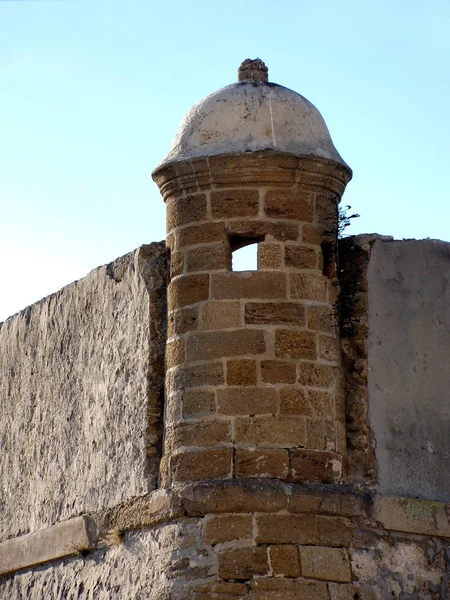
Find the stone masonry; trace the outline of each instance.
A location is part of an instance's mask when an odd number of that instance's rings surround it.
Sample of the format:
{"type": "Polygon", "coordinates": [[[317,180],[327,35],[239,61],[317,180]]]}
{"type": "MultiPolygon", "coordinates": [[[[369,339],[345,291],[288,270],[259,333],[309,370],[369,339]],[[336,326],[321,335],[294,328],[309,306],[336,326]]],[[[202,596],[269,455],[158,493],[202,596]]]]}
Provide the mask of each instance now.
{"type": "Polygon", "coordinates": [[[167,207],[167,243],[145,245],[0,324],[0,451],[0,600],[450,600],[450,514],[447,460],[450,452],[447,365],[438,355],[447,347],[449,246],[441,242],[398,242],[372,234],[337,240],[337,207],[352,173],[336,150],[320,113],[302,96],[268,81],[268,71],[262,60],[245,60],[239,69],[237,82],[205,98],[188,112],[163,163],[152,173],[167,207]],[[232,253],[249,244],[258,245],[258,265],[255,271],[236,271],[232,253]]]}

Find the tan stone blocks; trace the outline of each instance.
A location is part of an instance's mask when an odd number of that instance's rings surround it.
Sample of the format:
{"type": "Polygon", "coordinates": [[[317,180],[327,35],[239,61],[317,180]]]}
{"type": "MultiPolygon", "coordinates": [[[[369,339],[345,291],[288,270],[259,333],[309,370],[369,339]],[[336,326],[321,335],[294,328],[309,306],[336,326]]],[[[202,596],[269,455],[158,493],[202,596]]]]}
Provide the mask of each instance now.
{"type": "Polygon", "coordinates": [[[336,330],[336,324],[334,312],[331,306],[309,306],[307,310],[307,321],[309,329],[323,332],[332,333],[336,330]]]}
{"type": "Polygon", "coordinates": [[[172,447],[199,447],[214,446],[221,443],[228,443],[231,441],[230,422],[222,420],[212,421],[208,420],[190,424],[183,424],[177,427],[172,431],[166,427],[166,440],[172,440],[172,447]]]}
{"type": "Polygon", "coordinates": [[[219,556],[219,574],[223,579],[245,580],[249,579],[256,575],[264,575],[268,573],[269,569],[267,550],[265,547],[243,547],[221,552],[219,556]]]}
{"type": "Polygon", "coordinates": [[[171,456],[170,461],[170,465],[173,483],[182,482],[197,481],[213,479],[223,479],[231,477],[233,464],[233,450],[229,448],[216,449],[192,452],[185,452],[171,456]]]}
{"type": "Polygon", "coordinates": [[[168,287],[168,306],[170,310],[202,301],[207,300],[209,296],[209,274],[199,274],[197,275],[187,275],[171,281],[168,287]]]}
{"type": "Polygon", "coordinates": [[[186,253],[186,268],[187,272],[225,270],[230,268],[231,262],[231,255],[228,245],[224,243],[220,243],[215,245],[204,245],[199,247],[188,249],[186,253]]]}
{"type": "Polygon", "coordinates": [[[329,600],[329,596],[326,583],[306,581],[302,579],[288,579],[279,577],[269,578],[262,578],[257,578],[252,581],[252,600],[329,600]]]}
{"type": "Polygon", "coordinates": [[[301,228],[302,234],[302,242],[306,244],[319,245],[324,241],[325,237],[324,233],[326,229],[320,225],[315,225],[303,224],[301,228]]]}
{"type": "Polygon", "coordinates": [[[264,383],[276,384],[281,383],[292,384],[296,382],[296,364],[292,362],[287,362],[275,360],[269,360],[265,361],[261,361],[261,378],[264,383]]]}
{"type": "Polygon", "coordinates": [[[295,578],[300,576],[300,567],[297,547],[292,545],[278,545],[269,547],[269,554],[273,575],[278,576],[291,577],[295,578]]]}
{"type": "Polygon", "coordinates": [[[293,245],[286,245],[284,251],[284,263],[287,268],[304,269],[318,269],[318,254],[317,250],[308,247],[293,245]]]}
{"type": "Polygon", "coordinates": [[[166,364],[167,368],[169,368],[183,363],[185,359],[185,343],[183,338],[182,338],[171,341],[169,341],[166,346],[166,364]]]}
{"type": "Polygon", "coordinates": [[[354,527],[349,519],[334,517],[318,516],[319,543],[324,546],[344,547],[352,545],[354,527]]]}
{"type": "Polygon", "coordinates": [[[230,514],[228,515],[214,516],[208,517],[204,520],[202,537],[204,542],[209,543],[213,545],[232,541],[234,540],[249,539],[253,537],[253,519],[252,515],[238,514],[230,514]]]}
{"type": "Polygon", "coordinates": [[[267,190],[264,200],[264,207],[265,213],[268,217],[276,219],[289,219],[304,222],[312,222],[314,215],[314,193],[306,190],[291,191],[287,190],[277,190],[267,190]]]}
{"type": "Polygon", "coordinates": [[[331,452],[305,449],[294,449],[290,450],[290,478],[293,483],[302,483],[306,482],[313,483],[332,483],[340,480],[342,469],[342,459],[340,455],[331,452]]]}
{"type": "Polygon", "coordinates": [[[196,330],[198,327],[199,318],[198,317],[198,308],[187,308],[185,309],[181,309],[176,312],[169,315],[169,320],[173,319],[175,332],[177,334],[183,334],[189,331],[196,330]]]}
{"type": "MultiPolygon", "coordinates": [[[[307,438],[306,447],[311,449],[322,450],[326,450],[325,433],[325,424],[323,420],[319,419],[307,419],[306,422],[307,438]]],[[[334,446],[331,450],[335,450],[334,446]]]]}
{"type": "Polygon", "coordinates": [[[256,385],[257,380],[256,365],[256,361],[248,359],[227,360],[227,384],[231,386],[252,386],[256,385]]]}
{"type": "Polygon", "coordinates": [[[225,380],[224,369],[222,363],[207,363],[209,364],[204,364],[187,367],[181,373],[185,388],[192,388],[204,386],[215,386],[224,384],[225,380]]]}
{"type": "Polygon", "coordinates": [[[246,585],[244,584],[232,582],[214,582],[210,583],[204,583],[197,586],[193,600],[242,600],[248,597],[248,590],[246,585]]]}
{"type": "Polygon", "coordinates": [[[334,402],[333,395],[328,392],[318,390],[314,390],[286,388],[280,391],[280,414],[291,414],[296,415],[315,416],[329,419],[334,417],[334,402]]]}
{"type": "Polygon", "coordinates": [[[223,219],[241,217],[253,217],[258,215],[259,205],[259,194],[257,190],[251,189],[236,189],[232,190],[211,192],[211,209],[213,218],[223,219]]]}
{"type": "Polygon", "coordinates": [[[306,546],[299,549],[302,574],[303,577],[325,581],[342,582],[350,582],[352,578],[349,560],[347,551],[343,549],[323,547],[306,546]]]}
{"type": "Polygon", "coordinates": [[[291,515],[289,514],[270,514],[266,515],[259,515],[256,517],[257,533],[256,542],[262,544],[313,544],[317,543],[318,535],[317,519],[316,515],[308,514],[291,515]]]}
{"type": "Polygon", "coordinates": [[[278,244],[264,243],[258,243],[258,269],[277,269],[281,268],[283,263],[283,259],[282,246],[278,244]]]}
{"type": "Polygon", "coordinates": [[[334,383],[334,371],[335,367],[328,365],[318,364],[307,362],[301,362],[298,366],[298,381],[300,385],[322,388],[328,388],[334,383]]]}
{"type": "Polygon", "coordinates": [[[207,222],[196,225],[185,227],[181,229],[173,236],[172,241],[173,247],[170,248],[173,250],[178,250],[181,248],[198,244],[211,244],[217,242],[227,242],[227,236],[224,223],[220,222],[207,222]]]}
{"type": "Polygon", "coordinates": [[[203,305],[202,310],[202,329],[207,330],[213,330],[235,328],[239,328],[241,325],[241,309],[239,301],[211,301],[203,305]]]}
{"type": "Polygon", "coordinates": [[[263,325],[291,325],[301,327],[305,326],[305,308],[302,304],[291,302],[253,302],[245,304],[245,320],[246,324],[263,325]]]}
{"type": "Polygon", "coordinates": [[[263,221],[256,221],[247,220],[243,221],[229,221],[227,225],[227,231],[230,237],[236,236],[247,239],[263,238],[265,235],[267,241],[297,241],[299,236],[299,225],[294,223],[263,221]]]}
{"type": "Polygon", "coordinates": [[[265,299],[272,298],[286,298],[286,276],[284,273],[269,271],[248,271],[243,272],[215,273],[211,275],[211,294],[214,299],[224,299],[257,298],[265,299]]]}
{"type": "Polygon", "coordinates": [[[207,203],[205,194],[200,194],[196,195],[191,195],[184,197],[170,199],[166,204],[166,220],[167,232],[177,227],[193,222],[205,219],[207,215],[207,203]]]}
{"type": "Polygon", "coordinates": [[[292,299],[297,299],[327,302],[327,279],[322,274],[314,272],[303,272],[301,273],[292,273],[290,276],[290,294],[292,299]]]}
{"type": "Polygon", "coordinates": [[[233,388],[217,389],[217,396],[218,413],[225,415],[243,415],[272,414],[276,413],[278,408],[278,404],[275,390],[267,388],[254,388],[245,387],[239,388],[233,388]]]}
{"type": "Polygon", "coordinates": [[[269,444],[284,447],[289,447],[304,446],[306,440],[305,421],[300,417],[254,417],[249,418],[237,417],[235,427],[235,439],[236,443],[256,445],[263,446],[269,444]]]}
{"type": "Polygon", "coordinates": [[[314,333],[289,329],[276,330],[275,339],[275,354],[277,358],[308,359],[313,360],[317,359],[317,349],[316,336],[314,333]]]}
{"type": "Polygon", "coordinates": [[[338,362],[340,359],[340,355],[341,351],[338,338],[322,335],[319,338],[319,357],[324,360],[332,362],[338,362]]]}
{"type": "Polygon", "coordinates": [[[264,332],[259,330],[242,329],[231,331],[204,332],[192,334],[187,341],[187,359],[193,361],[252,354],[258,355],[264,353],[266,349],[264,336],[264,332]]]}
{"type": "Polygon", "coordinates": [[[173,252],[170,256],[170,277],[173,278],[177,276],[182,274],[184,270],[184,252],[173,252]]]}
{"type": "Polygon", "coordinates": [[[183,393],[182,401],[183,405],[183,417],[187,419],[199,417],[209,416],[215,413],[216,409],[215,402],[215,395],[213,391],[199,390],[188,390],[183,393]]]}
{"type": "Polygon", "coordinates": [[[289,465],[289,458],[288,451],[283,449],[249,449],[237,448],[235,462],[236,476],[244,478],[250,477],[270,477],[283,479],[287,477],[289,465]]]}

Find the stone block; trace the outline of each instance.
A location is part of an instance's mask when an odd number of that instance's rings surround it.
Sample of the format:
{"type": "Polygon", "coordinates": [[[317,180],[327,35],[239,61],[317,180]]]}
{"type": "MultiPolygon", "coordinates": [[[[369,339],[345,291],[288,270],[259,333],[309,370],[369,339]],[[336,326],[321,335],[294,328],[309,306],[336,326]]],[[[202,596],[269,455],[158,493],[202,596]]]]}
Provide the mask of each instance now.
{"type": "Polygon", "coordinates": [[[234,328],[239,328],[241,325],[241,309],[239,301],[211,301],[203,305],[202,314],[202,329],[207,330],[214,330],[234,328]]]}
{"type": "Polygon", "coordinates": [[[351,522],[347,519],[336,517],[318,516],[319,543],[324,546],[343,547],[351,545],[352,541],[354,528],[351,522]]]}
{"type": "Polygon", "coordinates": [[[197,423],[183,424],[177,427],[172,432],[170,428],[166,428],[166,443],[172,443],[172,447],[178,447],[185,446],[190,447],[194,446],[197,447],[214,446],[220,443],[227,443],[231,441],[230,426],[229,421],[219,420],[214,421],[202,421],[197,423]]]}
{"type": "Polygon", "coordinates": [[[168,232],[177,227],[186,225],[192,222],[200,221],[206,218],[207,214],[207,209],[206,194],[199,194],[197,195],[191,195],[184,197],[170,199],[166,204],[166,224],[168,232]]]}
{"type": "Polygon", "coordinates": [[[268,299],[269,298],[286,298],[286,276],[284,273],[271,271],[246,271],[241,272],[215,273],[211,275],[211,296],[215,299],[229,299],[252,298],[268,299]]]}
{"type": "Polygon", "coordinates": [[[287,450],[267,448],[261,449],[251,449],[237,448],[236,451],[235,463],[236,477],[271,477],[283,479],[287,477],[289,466],[289,456],[287,450]]]}
{"type": "Polygon", "coordinates": [[[177,276],[182,274],[184,270],[184,252],[172,252],[170,256],[170,277],[173,278],[177,276]]]}
{"type": "Polygon", "coordinates": [[[230,190],[211,192],[211,209],[213,218],[223,219],[241,217],[257,217],[259,208],[259,194],[257,190],[251,189],[232,189],[230,190]]]}
{"type": "Polygon", "coordinates": [[[276,545],[269,547],[269,552],[271,567],[275,576],[280,576],[296,578],[300,576],[300,568],[298,551],[296,546],[290,545],[276,545]]]}
{"type": "Polygon", "coordinates": [[[185,361],[185,341],[182,337],[174,340],[167,342],[166,347],[166,363],[167,369],[181,364],[185,361]]]}
{"type": "Polygon", "coordinates": [[[199,247],[188,249],[186,253],[186,272],[225,270],[230,268],[231,260],[230,251],[228,245],[224,243],[213,245],[203,245],[199,247]]]}
{"type": "Polygon", "coordinates": [[[187,341],[187,359],[192,361],[199,360],[207,360],[216,358],[229,357],[250,354],[258,355],[264,353],[266,349],[264,335],[264,331],[241,329],[240,330],[230,331],[204,332],[192,334],[187,341]]]}
{"type": "Polygon", "coordinates": [[[203,524],[203,541],[214,545],[232,541],[234,540],[249,539],[253,537],[253,519],[252,515],[234,514],[221,516],[211,516],[206,518],[203,524]]]}
{"type": "Polygon", "coordinates": [[[267,388],[255,388],[243,387],[241,388],[229,388],[217,390],[217,399],[218,413],[225,415],[246,415],[275,414],[278,408],[278,404],[275,390],[267,388]]]}
{"type": "Polygon", "coordinates": [[[289,579],[277,577],[271,578],[265,578],[261,577],[252,581],[252,600],[329,600],[329,597],[326,584],[321,582],[316,582],[306,581],[299,579],[289,579]]]}
{"type": "Polygon", "coordinates": [[[258,269],[278,269],[282,267],[283,254],[282,253],[282,246],[279,244],[264,243],[260,243],[258,246],[258,255],[257,259],[258,263],[258,269]]]}
{"type": "Polygon", "coordinates": [[[329,306],[325,305],[326,306],[309,306],[307,313],[307,325],[309,329],[329,333],[333,333],[337,332],[336,326],[337,326],[333,309],[329,306]]]}
{"type": "Polygon", "coordinates": [[[173,236],[173,246],[172,250],[178,250],[185,247],[200,244],[211,244],[217,242],[222,242],[227,243],[227,236],[224,223],[207,222],[198,225],[188,226],[181,229],[173,236]]]}
{"type": "Polygon", "coordinates": [[[256,368],[256,361],[248,359],[227,360],[227,384],[230,386],[255,386],[257,381],[256,368]]]}
{"type": "Polygon", "coordinates": [[[293,191],[283,190],[270,190],[266,192],[264,200],[264,210],[266,215],[271,218],[280,219],[287,219],[305,222],[312,222],[314,215],[314,193],[306,190],[293,191]]]}
{"type": "Polygon", "coordinates": [[[284,263],[286,268],[305,269],[318,269],[318,250],[309,247],[293,245],[286,245],[284,251],[284,263]]]}
{"type": "Polygon", "coordinates": [[[96,535],[94,523],[87,517],[81,516],[55,525],[46,529],[8,540],[0,544],[0,574],[6,574],[67,556],[76,554],[80,551],[92,549],[95,545],[96,535]]]}
{"type": "Polygon", "coordinates": [[[179,494],[188,516],[201,516],[212,513],[241,513],[258,512],[271,513],[285,509],[287,505],[287,497],[285,489],[281,482],[273,480],[233,480],[225,481],[192,483],[180,489],[179,494]]]}
{"type": "Polygon", "coordinates": [[[273,514],[269,515],[258,515],[256,518],[257,529],[258,533],[256,539],[257,543],[266,544],[313,544],[317,543],[318,536],[317,523],[317,516],[310,514],[293,515],[287,514],[273,514]]]}
{"type": "Polygon", "coordinates": [[[311,546],[304,546],[299,548],[302,576],[308,578],[336,582],[351,582],[351,570],[347,551],[339,548],[334,548],[311,546]]]}
{"type": "Polygon", "coordinates": [[[186,419],[208,416],[214,414],[216,410],[215,399],[215,392],[202,390],[188,390],[183,393],[182,401],[183,405],[183,417],[186,419]]]}
{"type": "Polygon", "coordinates": [[[324,420],[320,419],[306,419],[306,428],[307,438],[306,447],[311,449],[322,450],[326,450],[325,437],[325,425],[324,420]]]}
{"type": "Polygon", "coordinates": [[[299,371],[298,381],[300,385],[322,388],[329,388],[334,382],[334,371],[335,367],[327,365],[303,362],[298,365],[298,373],[299,371]]]}
{"type": "Polygon", "coordinates": [[[181,277],[172,281],[168,287],[168,307],[170,311],[180,307],[196,303],[202,301],[207,300],[209,296],[209,274],[194,274],[181,277]]]}
{"type": "Polygon", "coordinates": [[[341,353],[341,351],[338,338],[323,335],[319,335],[319,357],[323,360],[334,362],[339,362],[341,353]]]}
{"type": "Polygon", "coordinates": [[[327,280],[325,276],[318,272],[304,272],[300,273],[290,273],[290,294],[292,299],[296,299],[311,300],[319,302],[326,302],[328,298],[328,291],[327,280]]]}
{"type": "Polygon", "coordinates": [[[214,386],[223,384],[225,381],[224,369],[222,363],[208,363],[184,368],[181,372],[181,377],[186,388],[192,388],[204,386],[214,386]]]}
{"type": "Polygon", "coordinates": [[[252,238],[257,238],[265,236],[266,241],[297,241],[299,234],[299,224],[293,223],[267,221],[258,221],[246,220],[244,221],[236,221],[228,222],[227,229],[229,236],[236,236],[249,239],[252,238]]]}
{"type": "Polygon", "coordinates": [[[203,583],[198,585],[195,590],[194,600],[242,600],[248,597],[248,590],[246,585],[244,584],[232,582],[213,582],[211,583],[203,583]]]}
{"type": "Polygon", "coordinates": [[[276,331],[275,340],[275,355],[279,358],[287,358],[300,359],[317,360],[317,343],[316,336],[314,333],[289,329],[281,329],[276,331]]]}
{"type": "Polygon", "coordinates": [[[246,303],[245,308],[245,320],[246,324],[264,325],[289,325],[300,327],[305,326],[305,310],[304,306],[298,303],[288,302],[281,303],[273,302],[260,302],[256,303],[246,303]]]}
{"type": "Polygon", "coordinates": [[[216,479],[222,479],[231,477],[232,472],[233,454],[233,450],[228,448],[192,452],[186,452],[175,455],[171,457],[170,462],[173,483],[216,479]]]}
{"type": "Polygon", "coordinates": [[[301,228],[301,238],[303,243],[308,244],[320,245],[324,241],[325,237],[324,233],[325,229],[323,226],[310,224],[303,224],[301,228]]]}
{"type": "Polygon", "coordinates": [[[267,551],[266,547],[243,547],[221,552],[219,556],[219,575],[225,579],[244,580],[251,579],[254,575],[259,576],[267,574],[269,570],[267,551]]]}
{"type": "Polygon", "coordinates": [[[292,447],[303,446],[306,440],[306,436],[304,419],[300,417],[281,417],[274,416],[270,417],[251,417],[247,418],[241,417],[236,418],[235,431],[235,442],[239,443],[263,446],[267,444],[272,445],[276,445],[287,448],[292,447]]]}
{"type": "Polygon", "coordinates": [[[169,319],[173,319],[175,332],[177,335],[183,334],[189,331],[197,330],[199,320],[197,308],[187,308],[185,309],[181,309],[176,312],[169,315],[169,319]]]}
{"type": "Polygon", "coordinates": [[[326,418],[328,419],[333,418],[334,412],[334,400],[332,394],[326,391],[307,389],[302,389],[286,388],[280,390],[280,414],[285,415],[291,414],[295,415],[314,416],[326,418]]]}
{"type": "Polygon", "coordinates": [[[340,455],[331,452],[306,449],[293,449],[289,451],[290,453],[290,477],[292,482],[297,483],[332,483],[340,480],[342,469],[342,459],[340,455]]]}
{"type": "Polygon", "coordinates": [[[296,364],[282,361],[270,360],[265,361],[261,361],[261,377],[263,382],[273,384],[281,383],[292,384],[296,382],[296,364]]]}

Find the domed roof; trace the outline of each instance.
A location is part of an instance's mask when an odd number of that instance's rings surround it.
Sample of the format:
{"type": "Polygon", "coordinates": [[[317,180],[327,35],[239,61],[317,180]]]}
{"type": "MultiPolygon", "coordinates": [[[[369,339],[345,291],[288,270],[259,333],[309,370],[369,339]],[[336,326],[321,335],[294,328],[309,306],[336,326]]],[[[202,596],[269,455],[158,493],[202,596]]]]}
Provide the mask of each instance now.
{"type": "Polygon", "coordinates": [[[331,160],[348,167],[335,148],[327,127],[320,113],[306,98],[291,90],[280,85],[268,82],[267,69],[262,61],[246,59],[239,68],[239,81],[223,88],[206,97],[191,108],[185,116],[177,132],[171,147],[161,166],[168,163],[216,155],[254,151],[271,150],[303,156],[317,157],[331,160]]]}

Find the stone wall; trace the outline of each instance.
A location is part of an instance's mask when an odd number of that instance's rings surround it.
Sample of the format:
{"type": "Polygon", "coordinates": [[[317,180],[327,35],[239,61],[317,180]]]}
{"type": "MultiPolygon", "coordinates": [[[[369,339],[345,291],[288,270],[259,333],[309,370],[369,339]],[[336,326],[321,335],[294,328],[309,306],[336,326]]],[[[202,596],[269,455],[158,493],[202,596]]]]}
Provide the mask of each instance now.
{"type": "Polygon", "coordinates": [[[165,245],[161,243],[142,247],[106,266],[98,268],[85,277],[22,311],[0,325],[0,440],[1,446],[0,541],[41,529],[76,515],[104,509],[154,489],[158,474],[164,368],[165,324],[165,245]]]}

